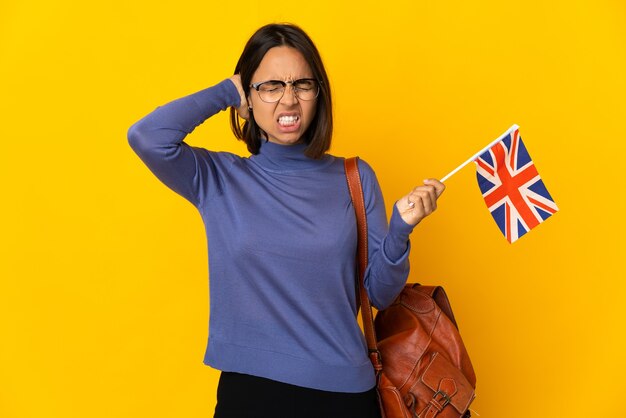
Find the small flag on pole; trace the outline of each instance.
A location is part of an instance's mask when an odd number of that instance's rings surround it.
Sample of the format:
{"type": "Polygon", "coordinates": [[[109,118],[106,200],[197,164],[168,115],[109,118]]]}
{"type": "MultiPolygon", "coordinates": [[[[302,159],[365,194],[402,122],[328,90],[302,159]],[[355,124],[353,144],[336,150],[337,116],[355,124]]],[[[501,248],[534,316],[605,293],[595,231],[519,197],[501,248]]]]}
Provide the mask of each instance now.
{"type": "Polygon", "coordinates": [[[512,243],[556,212],[558,208],[546,188],[519,134],[519,128],[515,125],[500,140],[478,156],[474,161],[477,167],[477,180],[484,199],[494,219],[507,240],[512,243]]]}

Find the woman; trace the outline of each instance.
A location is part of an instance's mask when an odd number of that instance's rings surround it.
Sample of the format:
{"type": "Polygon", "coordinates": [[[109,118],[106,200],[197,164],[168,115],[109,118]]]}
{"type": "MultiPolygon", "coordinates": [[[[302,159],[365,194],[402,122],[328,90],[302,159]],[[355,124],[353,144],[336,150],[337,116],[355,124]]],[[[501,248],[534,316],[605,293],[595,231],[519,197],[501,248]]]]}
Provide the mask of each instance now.
{"type": "MultiPolygon", "coordinates": [[[[356,224],[341,159],[327,154],[332,136],[332,106],[329,82],[319,54],[311,39],[297,26],[272,24],[260,28],[248,41],[236,67],[235,75],[209,88],[161,106],[129,128],[129,144],[158,178],[197,207],[204,221],[208,242],[210,277],[210,330],[204,363],[222,371],[215,417],[378,417],[374,372],[356,319],[355,278],[356,224]],[[236,137],[246,142],[251,154],[250,158],[188,146],[183,140],[194,128],[216,113],[231,107],[231,126],[236,137]]],[[[359,161],[369,226],[369,264],[365,282],[372,303],[380,309],[390,304],[403,287],[408,275],[409,235],[416,224],[433,211],[444,186],[433,178],[397,200],[388,226],[384,203],[374,172],[365,162],[359,161]]]]}

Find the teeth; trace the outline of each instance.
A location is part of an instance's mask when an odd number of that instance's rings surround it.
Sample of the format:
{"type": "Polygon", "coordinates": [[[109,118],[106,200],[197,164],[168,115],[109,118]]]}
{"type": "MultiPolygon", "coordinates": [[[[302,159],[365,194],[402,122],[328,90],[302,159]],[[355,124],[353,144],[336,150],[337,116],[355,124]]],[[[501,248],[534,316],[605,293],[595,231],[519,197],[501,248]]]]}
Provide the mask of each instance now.
{"type": "Polygon", "coordinates": [[[279,124],[285,126],[293,125],[299,120],[299,116],[280,116],[278,120],[279,124]]]}

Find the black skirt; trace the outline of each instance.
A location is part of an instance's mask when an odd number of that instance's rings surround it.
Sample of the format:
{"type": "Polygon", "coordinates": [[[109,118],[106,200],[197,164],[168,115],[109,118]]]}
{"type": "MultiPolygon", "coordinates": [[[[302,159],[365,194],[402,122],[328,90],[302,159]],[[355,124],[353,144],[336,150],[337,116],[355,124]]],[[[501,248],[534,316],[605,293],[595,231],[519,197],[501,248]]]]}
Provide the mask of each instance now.
{"type": "Polygon", "coordinates": [[[217,394],[217,402],[214,418],[221,418],[380,418],[377,394],[375,388],[363,393],[351,393],[331,392],[301,387],[274,381],[269,379],[231,372],[223,372],[220,377],[217,394]]]}

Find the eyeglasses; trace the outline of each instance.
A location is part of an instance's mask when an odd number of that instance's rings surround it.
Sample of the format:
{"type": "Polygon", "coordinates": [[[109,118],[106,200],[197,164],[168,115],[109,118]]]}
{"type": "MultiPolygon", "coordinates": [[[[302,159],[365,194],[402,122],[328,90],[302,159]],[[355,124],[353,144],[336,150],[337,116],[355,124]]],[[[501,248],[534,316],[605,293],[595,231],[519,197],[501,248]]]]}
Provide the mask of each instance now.
{"type": "Polygon", "coordinates": [[[300,79],[286,82],[278,80],[270,80],[252,84],[249,86],[257,91],[261,100],[267,103],[274,103],[280,101],[285,93],[286,87],[289,84],[297,98],[301,100],[308,101],[315,99],[319,94],[320,88],[319,83],[316,79],[308,78],[300,79]]]}

